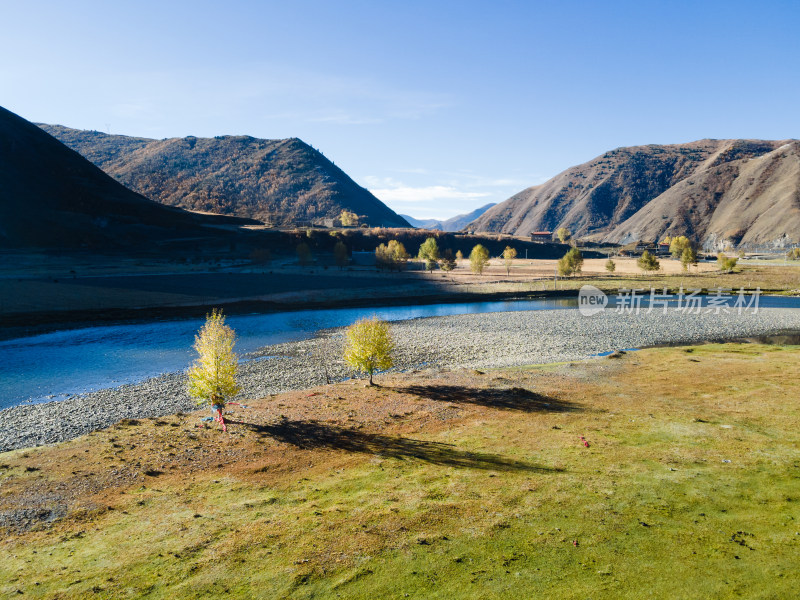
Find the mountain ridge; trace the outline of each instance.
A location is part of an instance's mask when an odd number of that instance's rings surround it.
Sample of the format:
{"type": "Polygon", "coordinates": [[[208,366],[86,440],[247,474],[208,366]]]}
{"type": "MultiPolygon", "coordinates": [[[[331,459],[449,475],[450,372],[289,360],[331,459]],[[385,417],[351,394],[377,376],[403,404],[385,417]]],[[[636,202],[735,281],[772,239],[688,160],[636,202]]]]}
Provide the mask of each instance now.
{"type": "Polygon", "coordinates": [[[775,157],[793,164],[797,140],[719,140],[705,139],[683,144],[635,146],[612,150],[580,165],[573,166],[540,185],[529,187],[484,213],[473,225],[476,230],[524,235],[536,230],[555,230],[560,227],[568,227],[574,236],[602,242],[618,242],[639,239],[650,241],[666,235],[688,234],[711,248],[727,242],[756,245],[796,240],[800,225],[800,177],[791,166],[781,169],[770,161],[769,173],[778,173],[778,178],[744,167],[748,162],[784,149],[775,157]],[[750,216],[740,218],[734,210],[734,198],[749,198],[751,206],[739,201],[739,209],[750,216]],[[753,229],[756,220],[751,213],[783,214],[762,219],[753,229]],[[700,182],[692,195],[684,190],[695,180],[700,182]],[[743,172],[751,174],[734,184],[743,172]],[[650,206],[659,197],[659,203],[650,206]]]}
{"type": "Polygon", "coordinates": [[[430,219],[416,219],[408,215],[402,214],[400,215],[414,227],[428,229],[437,229],[442,231],[451,232],[460,231],[466,227],[490,208],[496,205],[496,203],[489,203],[468,213],[457,215],[446,220],[430,219]]]}
{"type": "Polygon", "coordinates": [[[99,247],[111,249],[173,239],[189,235],[209,238],[222,235],[207,228],[221,225],[241,225],[252,221],[229,217],[197,215],[180,209],[162,205],[126,188],[93,164],[32,123],[0,106],[0,244],[4,247],[37,247],[66,248],[99,247]]]}
{"type": "Polygon", "coordinates": [[[298,138],[271,140],[245,136],[232,136],[167,138],[161,140],[74,129],[58,125],[36,124],[41,128],[84,156],[125,186],[151,199],[167,205],[198,211],[252,218],[275,225],[290,226],[318,219],[338,217],[344,209],[364,216],[370,225],[402,227],[409,226],[403,219],[318,151],[298,138]]]}

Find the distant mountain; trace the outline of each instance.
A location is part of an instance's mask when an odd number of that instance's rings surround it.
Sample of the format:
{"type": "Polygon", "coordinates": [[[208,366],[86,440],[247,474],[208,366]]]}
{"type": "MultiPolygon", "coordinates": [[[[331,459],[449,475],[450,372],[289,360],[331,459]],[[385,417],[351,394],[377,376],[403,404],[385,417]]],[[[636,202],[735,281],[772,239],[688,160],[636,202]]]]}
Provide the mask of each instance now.
{"type": "Polygon", "coordinates": [[[626,243],[635,240],[655,240],[667,235],[687,234],[712,249],[727,240],[739,244],[782,244],[800,239],[800,141],[726,140],[702,140],[685,144],[660,146],[656,145],[621,148],[569,169],[543,184],[526,189],[489,210],[472,224],[476,230],[526,235],[532,231],[567,227],[575,236],[597,241],[626,243]]]}
{"type": "Polygon", "coordinates": [[[489,203],[469,213],[459,215],[443,221],[434,219],[422,220],[416,219],[407,215],[400,215],[414,227],[425,229],[437,229],[443,231],[452,232],[459,231],[464,228],[492,207],[496,205],[495,203],[489,203]]]}
{"type": "Polygon", "coordinates": [[[434,219],[416,219],[408,215],[400,214],[412,227],[423,229],[442,230],[442,221],[434,219]]]}
{"type": "Polygon", "coordinates": [[[90,248],[108,250],[139,244],[144,245],[178,238],[220,236],[219,225],[238,225],[247,221],[228,217],[198,215],[156,203],[126,188],[81,156],[31,123],[0,106],[0,247],[90,248]]]}
{"type": "Polygon", "coordinates": [[[316,219],[338,217],[344,209],[364,216],[370,225],[407,227],[407,223],[368,191],[360,186],[318,151],[297,138],[269,140],[243,136],[221,136],[213,138],[186,137],[157,140],[72,129],[58,125],[39,124],[41,128],[81,154],[125,186],[151,199],[167,205],[198,211],[254,218],[272,224],[289,226],[316,219]]]}

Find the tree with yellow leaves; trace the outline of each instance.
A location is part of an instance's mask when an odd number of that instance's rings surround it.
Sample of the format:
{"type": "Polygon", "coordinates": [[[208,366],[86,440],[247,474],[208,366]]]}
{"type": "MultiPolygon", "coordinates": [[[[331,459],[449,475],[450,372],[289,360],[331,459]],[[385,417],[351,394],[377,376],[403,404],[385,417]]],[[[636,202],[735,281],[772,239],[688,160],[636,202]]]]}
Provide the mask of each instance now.
{"type": "Polygon", "coordinates": [[[217,414],[215,418],[221,423],[223,430],[227,431],[222,415],[226,399],[236,395],[240,389],[236,380],[238,369],[238,359],[233,349],[235,344],[235,333],[226,323],[222,312],[215,309],[212,314],[207,316],[206,322],[195,337],[194,348],[199,356],[188,372],[188,393],[201,405],[209,404],[217,414]]]}
{"type": "Polygon", "coordinates": [[[375,317],[360,320],[347,328],[345,336],[345,342],[344,359],[349,365],[358,371],[369,374],[369,385],[373,385],[373,374],[377,371],[391,368],[393,364],[392,357],[394,346],[391,337],[388,324],[375,317]]]}
{"type": "Polygon", "coordinates": [[[517,251],[509,246],[507,246],[503,253],[504,264],[507,271],[507,276],[510,275],[510,269],[517,255],[517,251]]]}

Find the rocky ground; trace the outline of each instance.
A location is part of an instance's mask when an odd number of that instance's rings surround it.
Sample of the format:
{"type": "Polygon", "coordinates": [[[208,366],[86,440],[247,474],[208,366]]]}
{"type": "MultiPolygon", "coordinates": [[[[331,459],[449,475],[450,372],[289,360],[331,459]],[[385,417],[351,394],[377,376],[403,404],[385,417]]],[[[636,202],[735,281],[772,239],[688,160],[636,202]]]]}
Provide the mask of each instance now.
{"type": "MultiPolygon", "coordinates": [[[[562,310],[476,314],[429,318],[393,323],[392,330],[396,343],[395,370],[499,367],[586,359],[603,352],[662,344],[739,338],[800,330],[800,311],[789,309],[760,309],[757,314],[684,314],[671,310],[666,315],[657,310],[650,314],[619,314],[609,310],[592,317],[584,317],[576,310],[562,310]]],[[[74,438],[93,430],[104,428],[125,418],[153,417],[192,410],[196,407],[185,391],[185,374],[173,372],[136,384],[103,390],[57,402],[13,407],[0,412],[4,426],[0,432],[0,451],[36,446],[74,438]]],[[[352,373],[341,359],[342,330],[323,331],[316,339],[262,348],[241,365],[242,392],[237,400],[244,402],[290,389],[303,389],[351,377],[352,373]]]]}

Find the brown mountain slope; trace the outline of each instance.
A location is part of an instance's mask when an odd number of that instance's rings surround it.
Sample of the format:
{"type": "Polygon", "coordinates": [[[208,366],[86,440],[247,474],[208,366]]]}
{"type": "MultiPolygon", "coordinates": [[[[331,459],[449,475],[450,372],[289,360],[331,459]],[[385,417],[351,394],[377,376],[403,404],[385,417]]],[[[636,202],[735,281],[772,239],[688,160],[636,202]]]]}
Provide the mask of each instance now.
{"type": "Polygon", "coordinates": [[[127,189],[81,156],[28,121],[0,106],[0,247],[23,247],[74,248],[84,247],[110,249],[171,239],[189,235],[208,235],[209,230],[203,227],[223,222],[234,224],[239,221],[229,218],[205,217],[161,205],[127,189]]]}
{"type": "Polygon", "coordinates": [[[703,169],[660,195],[604,238],[608,241],[625,243],[637,239],[657,239],[667,235],[688,234],[712,248],[728,240],[737,244],[756,245],[773,242],[778,243],[784,238],[788,241],[797,241],[800,233],[800,142],[793,141],[757,158],[737,160],[703,169]]]}
{"type": "MultiPolygon", "coordinates": [[[[762,219],[761,224],[748,238],[730,212],[722,212],[715,221],[711,215],[731,182],[739,176],[740,166],[748,160],[768,155],[788,142],[780,141],[739,140],[703,140],[686,144],[661,146],[653,145],[617,149],[581,165],[568,169],[544,184],[526,189],[488,211],[470,226],[480,231],[497,231],[521,235],[537,230],[554,230],[564,225],[576,236],[609,241],[635,238],[654,239],[665,232],[693,234],[697,236],[728,235],[733,228],[742,241],[763,242],[778,238],[791,230],[771,230],[764,225],[769,222],[780,224],[781,218],[762,219]],[[657,218],[634,218],[651,203],[663,195],[665,204],[681,204],[692,177],[705,180],[695,188],[695,197],[683,210],[660,207],[657,218]]],[[[791,181],[779,182],[773,178],[765,188],[763,183],[757,196],[763,200],[747,210],[761,213],[770,205],[771,189],[792,188],[791,181]]],[[[770,210],[781,210],[789,207],[783,203],[770,210]]],[[[792,172],[788,169],[777,169],[781,174],[792,172]]],[[[783,154],[778,154],[777,161],[783,160],[783,154]]]]}
{"type": "Polygon", "coordinates": [[[71,129],[56,125],[39,125],[43,129],[83,155],[127,187],[162,203],[187,209],[254,218],[279,225],[289,225],[318,218],[339,216],[344,209],[366,216],[368,224],[407,227],[406,221],[355,182],[319,152],[297,138],[278,140],[259,139],[246,136],[194,137],[153,140],[71,129]]]}

